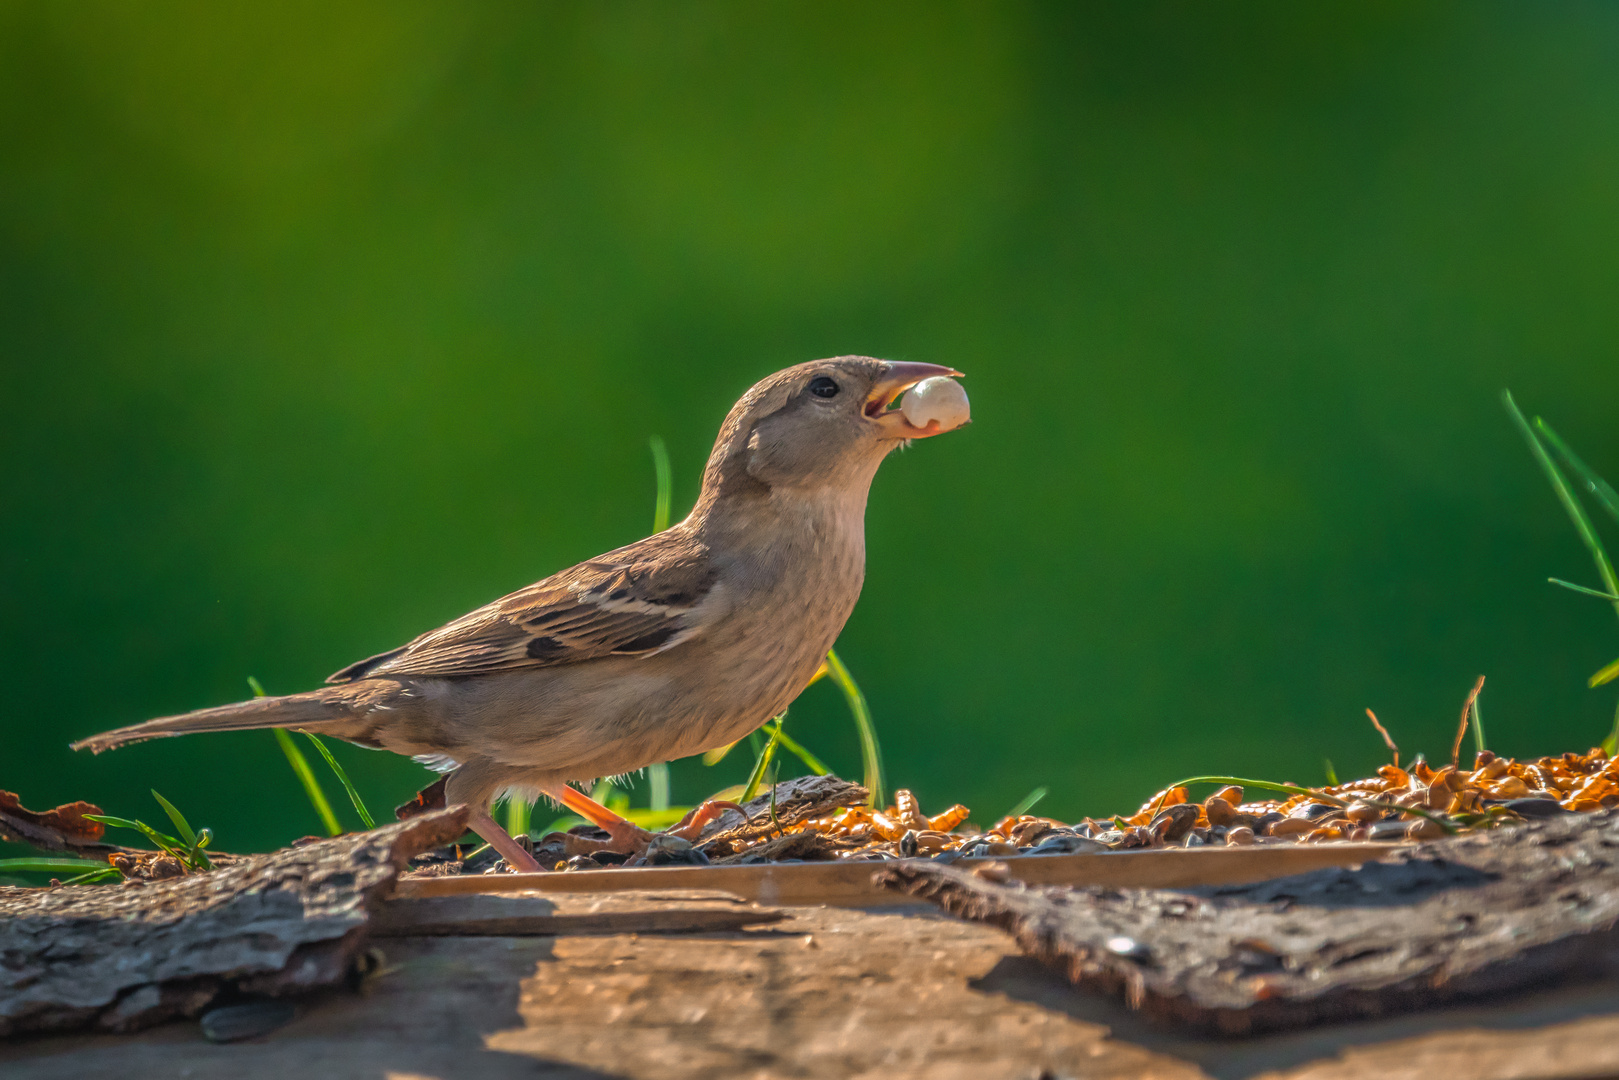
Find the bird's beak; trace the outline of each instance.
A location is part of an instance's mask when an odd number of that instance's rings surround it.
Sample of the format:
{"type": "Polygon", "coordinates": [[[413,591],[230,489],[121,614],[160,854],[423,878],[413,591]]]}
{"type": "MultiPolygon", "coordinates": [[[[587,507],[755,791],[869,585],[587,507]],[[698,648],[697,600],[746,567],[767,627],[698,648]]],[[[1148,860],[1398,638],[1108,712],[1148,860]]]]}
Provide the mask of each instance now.
{"type": "Polygon", "coordinates": [[[864,405],[864,414],[876,422],[880,430],[880,437],[892,439],[910,439],[928,437],[942,432],[937,420],[930,421],[926,427],[919,428],[909,423],[898,409],[890,411],[889,406],[905,391],[925,379],[937,376],[964,377],[961,372],[940,365],[906,362],[888,362],[882,376],[873,387],[864,405]]]}

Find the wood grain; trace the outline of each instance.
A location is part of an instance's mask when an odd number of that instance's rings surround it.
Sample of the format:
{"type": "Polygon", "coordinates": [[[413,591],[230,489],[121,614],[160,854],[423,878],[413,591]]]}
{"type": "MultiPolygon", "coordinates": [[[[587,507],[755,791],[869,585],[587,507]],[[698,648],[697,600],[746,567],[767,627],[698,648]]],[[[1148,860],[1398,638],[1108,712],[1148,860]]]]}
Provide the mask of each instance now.
{"type": "MultiPolygon", "coordinates": [[[[395,895],[410,898],[527,891],[551,895],[629,890],[712,889],[766,905],[825,904],[848,907],[881,907],[914,902],[901,894],[872,884],[873,874],[887,864],[867,861],[842,861],[798,864],[694,867],[661,867],[554,873],[401,878],[395,895]]],[[[1280,846],[1154,850],[1047,856],[1023,856],[1004,860],[1013,878],[1032,884],[1100,885],[1165,888],[1250,882],[1324,867],[1353,865],[1390,856],[1396,848],[1387,844],[1315,844],[1280,846]]],[[[954,865],[970,868],[990,860],[962,859],[954,865]]]]}
{"type": "Polygon", "coordinates": [[[481,894],[420,898],[396,898],[383,903],[371,921],[370,933],[376,937],[435,936],[553,936],[571,934],[714,932],[779,921],[783,914],[719,891],[671,890],[547,895],[535,892],[495,895],[481,894]]]}

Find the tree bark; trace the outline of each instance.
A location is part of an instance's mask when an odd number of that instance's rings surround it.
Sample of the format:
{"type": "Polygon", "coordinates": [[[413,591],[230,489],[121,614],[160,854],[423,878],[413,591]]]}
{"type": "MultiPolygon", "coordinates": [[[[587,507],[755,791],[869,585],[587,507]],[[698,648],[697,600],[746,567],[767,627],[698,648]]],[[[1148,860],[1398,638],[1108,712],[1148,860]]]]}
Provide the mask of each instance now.
{"type": "Polygon", "coordinates": [[[276,995],[336,982],[346,977],[371,917],[411,855],[450,842],[466,830],[464,806],[363,833],[333,838],[245,859],[231,866],[170,881],[38,888],[0,888],[0,1035],[93,1026],[130,1031],[179,1015],[194,1015],[227,991],[276,995]]]}
{"type": "Polygon", "coordinates": [[[1619,947],[1619,812],[1603,811],[1429,843],[1358,867],[1328,869],[1247,885],[1185,889],[1037,888],[930,863],[897,863],[876,875],[881,884],[930,899],[951,913],[1008,929],[1025,952],[1053,967],[1074,983],[1122,996],[1130,1006],[1159,1018],[1208,1031],[1234,1034],[1391,1013],[1573,977],[1608,965],[1619,947]]]}

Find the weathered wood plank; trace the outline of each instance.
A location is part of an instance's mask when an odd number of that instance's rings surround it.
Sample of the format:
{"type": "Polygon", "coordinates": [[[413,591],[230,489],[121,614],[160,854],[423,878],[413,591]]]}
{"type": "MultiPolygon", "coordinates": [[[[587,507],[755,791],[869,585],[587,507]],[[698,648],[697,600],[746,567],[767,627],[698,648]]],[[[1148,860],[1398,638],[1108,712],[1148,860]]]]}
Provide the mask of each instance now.
{"type": "Polygon", "coordinates": [[[762,907],[723,892],[675,890],[664,892],[625,892],[602,894],[483,894],[390,900],[381,905],[372,920],[370,933],[377,937],[432,936],[509,936],[634,933],[716,932],[779,921],[783,916],[780,910],[762,907]]]}
{"type": "Polygon", "coordinates": [[[997,928],[938,916],[817,908],[790,910],[787,921],[737,933],[549,937],[391,938],[377,942],[384,964],[359,992],[334,988],[302,1001],[293,1023],[247,1043],[219,1045],[206,1042],[195,1022],[178,1022],[124,1037],[91,1032],[0,1041],[0,1075],[21,1080],[170,1080],[178,1076],[263,1080],[316,1075],[323,1080],[581,1078],[672,1080],[749,1077],[1029,1080],[1037,1077],[1187,1080],[1354,1080],[1372,1075],[1387,1080],[1578,1080],[1619,1075],[1619,983],[1600,983],[1411,1015],[1245,1039],[1212,1038],[1156,1027],[1110,998],[1081,989],[1019,953],[1013,940],[997,928]]]}
{"type": "MultiPolygon", "coordinates": [[[[841,861],[797,864],[690,867],[659,867],[554,873],[401,878],[395,895],[416,898],[484,893],[531,891],[549,895],[630,890],[713,889],[767,905],[826,904],[849,907],[877,907],[914,902],[902,895],[872,883],[872,872],[887,864],[868,861],[841,861]]],[[[1391,856],[1394,845],[1360,843],[1188,849],[1156,849],[1108,853],[1018,857],[1004,860],[1013,878],[1032,884],[1073,884],[1168,888],[1250,882],[1325,867],[1353,865],[1391,856]]],[[[970,868],[989,860],[961,859],[954,865],[970,868]]]]}

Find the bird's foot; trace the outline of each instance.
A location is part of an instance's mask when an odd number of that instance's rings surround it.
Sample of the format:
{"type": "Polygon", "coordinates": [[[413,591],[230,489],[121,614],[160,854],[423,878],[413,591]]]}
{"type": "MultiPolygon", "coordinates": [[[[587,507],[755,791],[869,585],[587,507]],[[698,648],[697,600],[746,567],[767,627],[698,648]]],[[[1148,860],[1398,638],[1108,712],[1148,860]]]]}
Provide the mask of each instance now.
{"type": "Polygon", "coordinates": [[[484,810],[474,809],[468,815],[468,826],[487,841],[504,859],[514,871],[524,873],[536,873],[544,871],[536,859],[484,810]]]}
{"type": "MultiPolygon", "coordinates": [[[[555,789],[546,789],[546,794],[593,825],[608,832],[608,839],[601,842],[601,849],[636,856],[643,854],[655,836],[659,835],[636,825],[569,785],[564,784],[555,789]]],[[[736,811],[749,821],[746,811],[736,803],[722,800],[708,800],[688,813],[682,820],[664,833],[692,842],[696,841],[704,829],[728,809],[736,811]]]]}
{"type": "Polygon", "coordinates": [[[726,810],[733,810],[742,816],[744,823],[752,823],[744,807],[734,802],[723,800],[707,800],[687,814],[680,822],[666,830],[667,834],[695,843],[705,829],[716,820],[726,810]]]}

